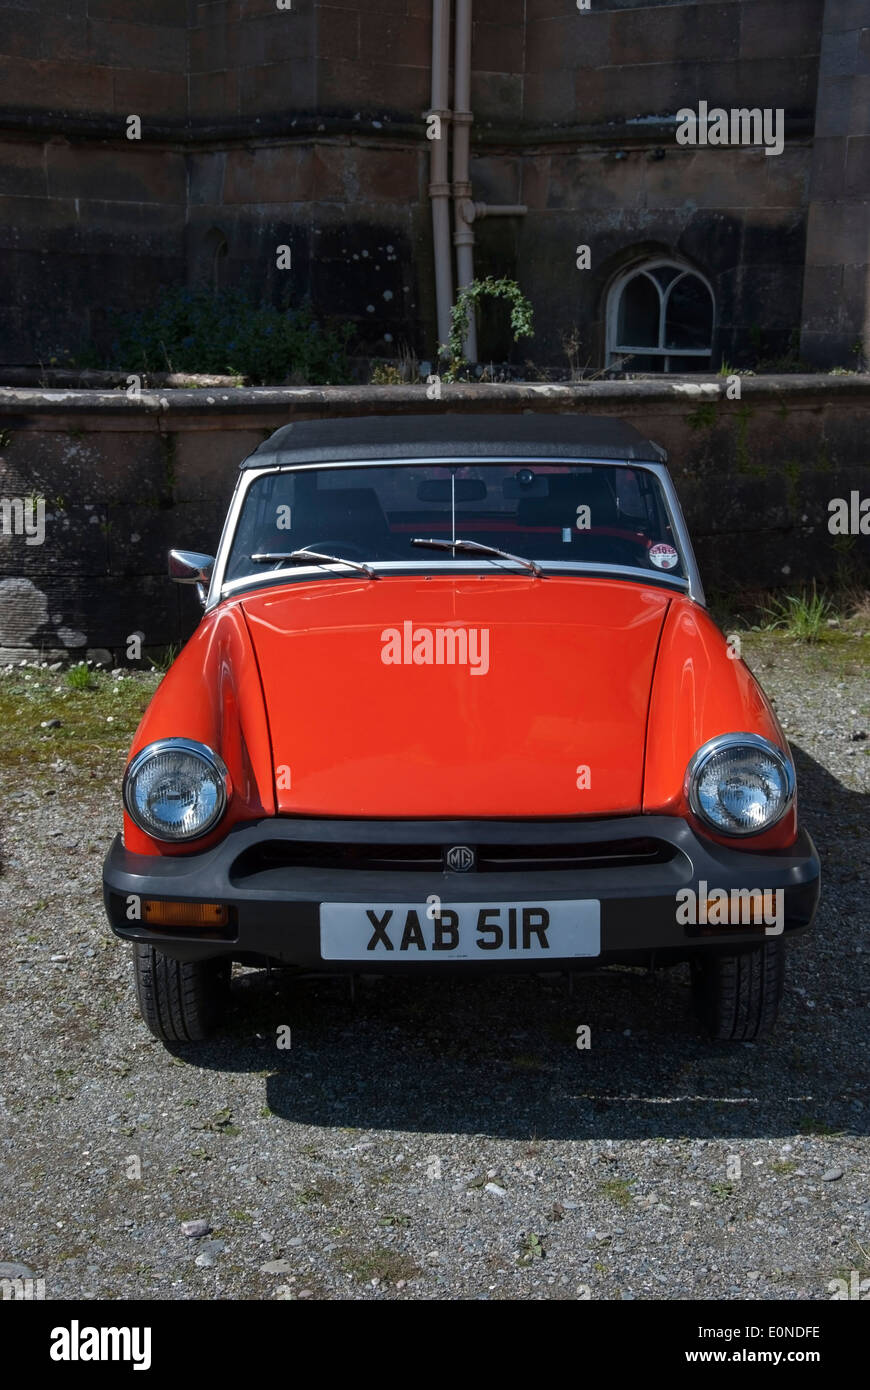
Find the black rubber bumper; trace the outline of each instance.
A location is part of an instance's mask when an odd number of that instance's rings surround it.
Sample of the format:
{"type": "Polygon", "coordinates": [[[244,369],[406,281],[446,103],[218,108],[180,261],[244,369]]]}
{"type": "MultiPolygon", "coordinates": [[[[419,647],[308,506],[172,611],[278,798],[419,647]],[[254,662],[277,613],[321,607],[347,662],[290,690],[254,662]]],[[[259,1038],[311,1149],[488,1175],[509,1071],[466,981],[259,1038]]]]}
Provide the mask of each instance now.
{"type": "MultiPolygon", "coordinates": [[[[761,944],[772,934],[762,924],[727,928],[679,923],[676,898],[680,889],[783,891],[783,935],[795,935],[811,926],[820,893],[820,863],[810,837],[803,831],[790,850],[761,853],[727,848],[703,838],[679,818],[639,816],[589,822],[545,821],[386,821],[266,819],[234,827],[219,844],[200,854],[161,857],[130,854],[117,836],[104,864],[104,900],[112,930],[122,939],[153,944],[173,958],[192,960],[225,955],[240,960],[268,959],[309,971],[393,972],[428,968],[420,959],[391,959],[374,949],[371,960],[325,961],[320,954],[320,906],[321,902],[425,904],[435,894],[443,901],[488,904],[599,900],[601,916],[601,954],[593,958],[492,960],[481,963],[487,969],[579,969],[597,964],[679,960],[700,950],[719,950],[761,944]],[[482,862],[498,863],[498,847],[521,843],[535,868],[460,873],[439,869],[312,867],[304,862],[308,845],[322,849],[325,843],[363,856],[373,844],[397,846],[397,854],[424,840],[475,847],[482,862]],[[219,929],[151,928],[140,919],[142,899],[215,902],[229,907],[229,925],[219,929]],[[552,855],[561,845],[590,850],[588,866],[555,869],[535,858],[536,853],[552,855]],[[659,854],[635,863],[627,848],[642,841],[660,845],[659,854]],[[606,841],[611,862],[596,860],[596,847],[606,841]],[[269,845],[272,857],[259,855],[263,845],[269,845]],[[282,847],[293,863],[282,863],[282,847]]],[[[454,962],[463,972],[479,968],[476,962],[454,962]]],[[[441,973],[452,965],[441,959],[430,967],[441,973]]]]}

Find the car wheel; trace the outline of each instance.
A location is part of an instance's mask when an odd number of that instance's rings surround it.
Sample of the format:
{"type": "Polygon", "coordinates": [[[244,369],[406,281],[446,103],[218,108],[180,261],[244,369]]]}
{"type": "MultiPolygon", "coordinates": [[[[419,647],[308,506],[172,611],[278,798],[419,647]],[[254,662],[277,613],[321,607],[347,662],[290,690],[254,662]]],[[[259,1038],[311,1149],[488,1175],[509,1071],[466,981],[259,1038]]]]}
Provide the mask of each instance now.
{"type": "Polygon", "coordinates": [[[713,954],[695,957],[691,962],[693,1003],[697,1017],[713,1039],[724,1041],[751,1041],[772,1029],[776,1020],[784,985],[785,943],[781,937],[749,950],[733,954],[713,954]]]}
{"type": "Polygon", "coordinates": [[[134,963],[138,1001],[142,1017],[152,1033],[164,1043],[183,1043],[201,1041],[209,1037],[229,1002],[230,961],[220,959],[197,961],[178,961],[149,945],[136,943],[134,947],[134,963]]]}

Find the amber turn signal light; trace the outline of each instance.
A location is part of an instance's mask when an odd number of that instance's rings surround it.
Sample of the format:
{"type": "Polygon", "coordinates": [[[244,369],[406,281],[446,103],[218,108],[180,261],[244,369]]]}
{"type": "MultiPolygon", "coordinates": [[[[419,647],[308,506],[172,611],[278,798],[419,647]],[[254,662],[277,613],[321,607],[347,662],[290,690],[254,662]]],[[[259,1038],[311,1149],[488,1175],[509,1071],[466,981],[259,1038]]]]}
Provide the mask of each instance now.
{"type": "Polygon", "coordinates": [[[723,903],[715,896],[706,900],[706,912],[704,920],[709,923],[725,926],[762,926],[776,921],[777,904],[775,892],[766,891],[749,896],[736,902],[723,903]]]}
{"type": "Polygon", "coordinates": [[[192,927],[216,927],[228,925],[228,909],[225,904],[142,899],[142,918],[146,923],[159,926],[192,927]]]}

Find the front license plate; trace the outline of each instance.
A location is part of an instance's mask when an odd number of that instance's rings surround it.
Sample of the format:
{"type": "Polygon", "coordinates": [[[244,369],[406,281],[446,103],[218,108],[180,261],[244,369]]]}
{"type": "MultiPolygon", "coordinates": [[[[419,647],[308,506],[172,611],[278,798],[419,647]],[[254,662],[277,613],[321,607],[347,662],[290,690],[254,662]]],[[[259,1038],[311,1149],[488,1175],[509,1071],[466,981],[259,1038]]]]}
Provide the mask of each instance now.
{"type": "Polygon", "coordinates": [[[385,903],[369,905],[325,902],[320,907],[321,956],[325,960],[379,960],[474,961],[527,958],[532,959],[587,957],[600,955],[600,904],[598,899],[541,903],[529,902],[506,904],[456,903],[436,905],[413,903],[385,903]]]}

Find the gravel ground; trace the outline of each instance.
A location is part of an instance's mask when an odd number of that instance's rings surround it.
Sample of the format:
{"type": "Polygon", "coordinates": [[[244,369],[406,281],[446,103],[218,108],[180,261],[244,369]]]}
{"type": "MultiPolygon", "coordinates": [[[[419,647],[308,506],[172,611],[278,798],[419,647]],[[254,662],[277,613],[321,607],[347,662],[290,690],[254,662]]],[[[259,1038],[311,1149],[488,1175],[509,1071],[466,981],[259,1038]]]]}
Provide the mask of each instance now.
{"type": "MultiPolygon", "coordinates": [[[[138,1017],[127,950],[108,933],[101,907],[100,862],[120,819],[117,786],[133,721],[110,723],[103,752],[44,754],[55,730],[36,728],[34,763],[7,758],[0,772],[3,825],[0,1129],[0,1278],[19,1265],[45,1281],[47,1298],[266,1299],[828,1299],[831,1279],[870,1276],[870,1169],[866,1046],[870,937],[861,880],[866,877],[870,705],[860,643],[830,653],[761,635],[745,641],[748,658],[775,699],[797,757],[803,817],[823,856],[823,900],[815,932],[793,947],[780,1026],[770,1042],[725,1047],[702,1040],[689,1014],[687,973],[614,972],[576,981],[539,977],[463,982],[362,981],[352,1001],[347,982],[322,979],[289,984],[262,972],[239,972],[230,1034],[219,1044],[173,1056],[149,1035],[138,1017]],[[574,1045],[579,1024],[592,1027],[591,1051],[574,1045]],[[293,1029],[290,1049],[275,1045],[282,1024],[293,1029]],[[186,1236],[181,1224],[197,1219],[208,1229],[186,1236]]],[[[60,676],[14,670],[0,684],[24,699],[60,676]]],[[[123,677],[125,688],[141,695],[155,680],[123,677]]]]}

